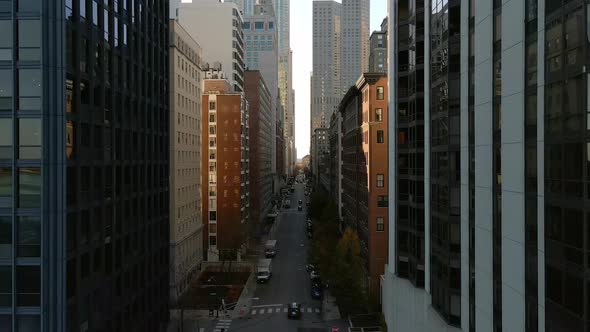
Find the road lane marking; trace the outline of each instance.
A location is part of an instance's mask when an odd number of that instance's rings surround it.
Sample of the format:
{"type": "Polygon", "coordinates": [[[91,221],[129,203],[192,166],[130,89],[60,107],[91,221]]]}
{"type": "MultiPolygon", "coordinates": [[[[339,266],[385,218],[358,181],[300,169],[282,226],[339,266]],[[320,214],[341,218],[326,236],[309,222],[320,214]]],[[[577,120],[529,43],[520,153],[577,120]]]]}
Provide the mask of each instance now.
{"type": "Polygon", "coordinates": [[[275,313],[279,313],[280,312],[280,308],[276,308],[275,313]]]}
{"type": "Polygon", "coordinates": [[[320,313],[320,309],[316,308],[315,311],[316,313],[320,313]]]}
{"type": "Polygon", "coordinates": [[[312,312],[312,308],[307,308],[307,312],[310,313],[312,312]]]}
{"type": "Polygon", "coordinates": [[[285,313],[289,310],[286,308],[284,308],[283,311],[285,313]]]}
{"type": "Polygon", "coordinates": [[[255,308],[254,310],[252,310],[251,314],[254,315],[258,312],[257,311],[255,308]]]}
{"type": "Polygon", "coordinates": [[[257,305],[251,307],[253,308],[261,308],[272,307],[283,306],[283,304],[270,304],[266,305],[257,305]]]}
{"type": "Polygon", "coordinates": [[[265,312],[265,310],[264,309],[260,309],[260,314],[264,314],[265,312]]]}

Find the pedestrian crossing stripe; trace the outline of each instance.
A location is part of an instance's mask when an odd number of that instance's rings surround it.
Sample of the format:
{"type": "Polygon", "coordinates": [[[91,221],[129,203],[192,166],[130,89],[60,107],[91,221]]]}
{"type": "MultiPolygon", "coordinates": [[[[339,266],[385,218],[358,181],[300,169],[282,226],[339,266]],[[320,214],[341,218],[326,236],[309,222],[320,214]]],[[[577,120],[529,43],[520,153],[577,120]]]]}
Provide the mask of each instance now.
{"type": "MultiPolygon", "coordinates": [[[[266,308],[253,309],[250,311],[250,315],[261,315],[265,314],[282,313],[287,313],[288,311],[288,307],[282,307],[284,308],[276,307],[278,308],[274,308],[274,312],[272,308],[266,308]]],[[[308,313],[316,313],[318,314],[322,311],[318,308],[315,308],[309,307],[307,308],[301,308],[301,312],[303,313],[307,312],[308,313]]]]}

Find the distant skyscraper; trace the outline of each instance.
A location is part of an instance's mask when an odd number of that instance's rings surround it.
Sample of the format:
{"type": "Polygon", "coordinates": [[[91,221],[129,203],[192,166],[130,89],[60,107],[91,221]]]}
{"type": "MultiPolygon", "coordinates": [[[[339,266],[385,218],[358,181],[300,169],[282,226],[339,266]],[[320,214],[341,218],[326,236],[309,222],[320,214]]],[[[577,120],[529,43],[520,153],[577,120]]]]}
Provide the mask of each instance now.
{"type": "Polygon", "coordinates": [[[200,0],[190,3],[177,3],[176,17],[185,29],[199,44],[202,48],[204,61],[211,66],[218,62],[222,65],[222,70],[226,73],[234,91],[239,92],[243,91],[245,65],[244,60],[245,55],[244,36],[242,25],[243,21],[242,15],[236,4],[217,0],[200,0]]]}
{"type": "Polygon", "coordinates": [[[350,86],[354,85],[363,73],[367,71],[369,58],[369,45],[370,23],[370,0],[342,0],[341,35],[341,82],[342,96],[347,91],[350,86]]]}
{"type": "Polygon", "coordinates": [[[313,1],[313,65],[311,110],[310,137],[312,137],[316,128],[328,127],[332,113],[337,110],[342,96],[341,81],[341,25],[342,5],[337,2],[329,0],[313,1]]]}
{"type": "MultiPolygon", "coordinates": [[[[274,12],[273,3],[269,0],[260,0],[254,7],[254,14],[244,16],[243,28],[244,32],[246,48],[246,66],[248,70],[258,70],[261,74],[266,87],[270,94],[270,124],[272,133],[276,132],[276,125],[279,106],[278,65],[278,55],[277,24],[274,12]]],[[[273,181],[276,176],[276,157],[277,153],[275,143],[271,148],[271,164],[273,181]]]]}
{"type": "Polygon", "coordinates": [[[126,2],[36,0],[32,1],[0,1],[0,185],[0,331],[122,331],[129,330],[161,332],[166,330],[169,314],[169,208],[168,1],[126,2]],[[137,40],[158,40],[138,47],[137,40]],[[149,25],[142,20],[150,16],[149,25]]]}

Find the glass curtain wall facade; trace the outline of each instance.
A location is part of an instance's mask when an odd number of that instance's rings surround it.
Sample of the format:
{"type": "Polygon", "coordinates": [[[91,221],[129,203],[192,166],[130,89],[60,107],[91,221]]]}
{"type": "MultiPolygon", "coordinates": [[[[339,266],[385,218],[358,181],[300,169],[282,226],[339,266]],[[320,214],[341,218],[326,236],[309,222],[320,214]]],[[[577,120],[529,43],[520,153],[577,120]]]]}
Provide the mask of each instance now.
{"type": "Polygon", "coordinates": [[[590,144],[590,116],[588,102],[589,89],[588,78],[590,26],[589,27],[590,2],[578,0],[546,0],[545,5],[545,43],[544,47],[545,73],[544,103],[545,169],[544,173],[545,211],[545,327],[546,331],[590,331],[590,144]]]}
{"type": "Polygon", "coordinates": [[[0,184],[0,331],[160,331],[165,328],[168,316],[168,1],[114,0],[0,0],[0,27],[3,32],[0,42],[0,125],[2,129],[0,153],[0,184]]]}
{"type": "Polygon", "coordinates": [[[430,23],[431,39],[431,76],[430,80],[431,104],[430,108],[431,120],[430,142],[431,178],[431,238],[430,242],[431,254],[431,271],[430,275],[433,306],[449,324],[458,326],[461,321],[461,275],[460,196],[460,45],[460,1],[432,0],[431,5],[431,19],[430,23]]]}
{"type": "Polygon", "coordinates": [[[397,273],[399,277],[406,278],[417,287],[423,288],[425,283],[424,272],[425,247],[424,240],[424,224],[425,220],[424,205],[424,2],[417,0],[399,1],[398,14],[393,24],[399,24],[397,44],[398,68],[396,81],[398,90],[396,103],[398,107],[397,118],[398,165],[396,177],[398,194],[398,199],[394,207],[397,211],[397,228],[396,255],[397,273]]]}

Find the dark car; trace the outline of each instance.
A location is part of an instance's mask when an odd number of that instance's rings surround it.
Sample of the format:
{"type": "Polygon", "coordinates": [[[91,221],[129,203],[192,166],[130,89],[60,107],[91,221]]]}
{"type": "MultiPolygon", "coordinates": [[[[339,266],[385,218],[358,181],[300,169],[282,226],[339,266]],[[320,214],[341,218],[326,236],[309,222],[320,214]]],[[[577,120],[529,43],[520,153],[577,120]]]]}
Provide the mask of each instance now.
{"type": "Polygon", "coordinates": [[[311,288],[311,297],[314,299],[321,299],[322,295],[322,289],[319,284],[313,284],[311,288]]]}
{"type": "Polygon", "coordinates": [[[298,207],[298,211],[302,211],[302,205],[299,205],[298,207]]]}
{"type": "Polygon", "coordinates": [[[312,239],[313,236],[311,231],[308,231],[307,234],[308,238],[311,239],[312,239]]]}
{"type": "Polygon", "coordinates": [[[291,319],[300,319],[301,317],[301,308],[300,304],[294,302],[290,304],[288,310],[288,318],[291,319]]]}
{"type": "Polygon", "coordinates": [[[299,205],[302,205],[303,201],[301,199],[299,200],[298,201],[299,205]]]}

